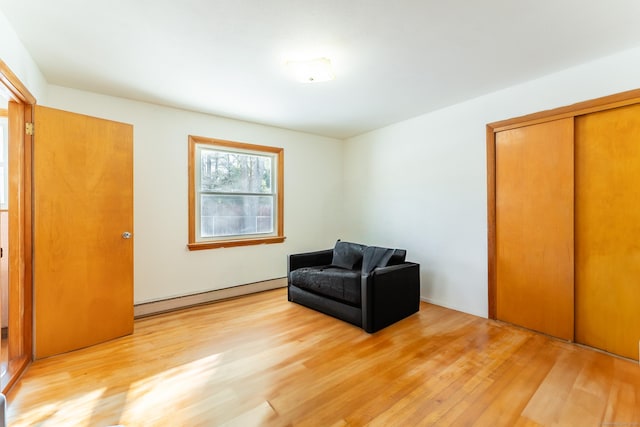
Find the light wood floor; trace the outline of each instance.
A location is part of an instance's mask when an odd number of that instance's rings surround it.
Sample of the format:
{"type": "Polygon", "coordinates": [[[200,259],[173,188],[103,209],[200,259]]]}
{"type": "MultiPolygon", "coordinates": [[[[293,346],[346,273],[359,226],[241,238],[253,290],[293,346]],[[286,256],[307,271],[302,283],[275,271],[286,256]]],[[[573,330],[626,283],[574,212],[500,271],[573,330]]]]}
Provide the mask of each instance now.
{"type": "Polygon", "coordinates": [[[420,312],[372,336],[348,324],[286,301],[286,289],[277,290],[137,321],[133,336],[34,363],[9,395],[9,421],[11,426],[103,426],[119,424],[127,426],[250,426],[254,425],[353,426],[475,425],[494,426],[599,426],[606,425],[629,426],[640,424],[640,366],[633,362],[562,342],[515,327],[423,303],[420,312]]]}

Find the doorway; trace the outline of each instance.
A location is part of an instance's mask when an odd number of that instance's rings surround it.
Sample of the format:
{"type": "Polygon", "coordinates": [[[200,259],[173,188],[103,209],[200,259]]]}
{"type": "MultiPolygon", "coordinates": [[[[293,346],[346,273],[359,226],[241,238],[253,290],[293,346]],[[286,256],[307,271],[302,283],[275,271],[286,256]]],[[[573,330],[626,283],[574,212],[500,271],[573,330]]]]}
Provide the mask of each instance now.
{"type": "Polygon", "coordinates": [[[7,370],[8,356],[8,279],[9,275],[8,266],[8,258],[5,256],[8,252],[8,209],[7,190],[8,164],[7,160],[8,150],[8,99],[0,95],[0,329],[0,376],[4,376],[7,370]]]}
{"type": "Polygon", "coordinates": [[[5,193],[7,204],[11,209],[6,211],[7,229],[6,238],[9,245],[3,252],[7,263],[7,305],[6,363],[0,377],[0,391],[6,393],[17,380],[32,360],[32,253],[31,176],[31,158],[32,136],[26,132],[25,123],[32,123],[33,109],[36,99],[1,59],[0,61],[0,109],[6,111],[6,152],[4,168],[10,172],[7,176],[7,189],[5,193]]]}

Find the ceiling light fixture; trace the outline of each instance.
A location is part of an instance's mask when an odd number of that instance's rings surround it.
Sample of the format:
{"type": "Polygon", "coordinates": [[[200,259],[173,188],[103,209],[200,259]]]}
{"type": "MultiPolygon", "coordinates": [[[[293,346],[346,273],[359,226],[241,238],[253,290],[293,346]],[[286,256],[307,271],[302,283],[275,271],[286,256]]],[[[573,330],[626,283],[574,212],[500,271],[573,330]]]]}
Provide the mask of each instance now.
{"type": "Polygon", "coordinates": [[[335,76],[329,59],[325,57],[302,61],[289,61],[285,64],[293,76],[298,81],[304,83],[314,83],[334,80],[335,76]]]}

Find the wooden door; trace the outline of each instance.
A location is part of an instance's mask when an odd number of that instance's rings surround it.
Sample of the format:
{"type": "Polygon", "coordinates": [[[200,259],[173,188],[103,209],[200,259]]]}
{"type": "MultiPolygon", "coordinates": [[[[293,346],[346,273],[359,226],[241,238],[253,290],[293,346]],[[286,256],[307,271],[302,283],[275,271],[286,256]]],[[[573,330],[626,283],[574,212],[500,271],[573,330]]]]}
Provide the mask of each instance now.
{"type": "Polygon", "coordinates": [[[496,137],[496,314],[498,319],[568,340],[573,340],[574,324],[573,301],[574,297],[573,226],[573,119],[569,118],[498,132],[496,137]]]}
{"type": "Polygon", "coordinates": [[[636,360],[639,356],[640,332],[640,104],[629,106],[576,117],[576,341],[636,360]]]}
{"type": "Polygon", "coordinates": [[[129,125],[43,107],[36,107],[34,119],[34,270],[35,348],[36,359],[81,348],[132,333],[133,329],[133,241],[122,237],[124,232],[133,232],[133,166],[132,159],[133,127],[129,125]]]}

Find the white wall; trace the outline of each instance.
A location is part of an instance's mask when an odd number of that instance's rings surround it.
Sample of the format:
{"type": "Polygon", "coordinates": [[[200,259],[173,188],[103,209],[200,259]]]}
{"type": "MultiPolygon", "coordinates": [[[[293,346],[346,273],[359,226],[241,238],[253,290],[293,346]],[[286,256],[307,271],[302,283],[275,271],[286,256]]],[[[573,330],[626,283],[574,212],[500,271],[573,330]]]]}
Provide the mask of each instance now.
{"type": "Polygon", "coordinates": [[[233,120],[80,91],[52,85],[48,89],[48,102],[47,106],[133,124],[134,128],[134,230],[135,302],[139,303],[277,278],[286,276],[286,254],[331,247],[339,234],[342,215],[342,143],[338,140],[233,120]],[[285,243],[244,247],[191,251],[186,250],[188,235],[188,175],[187,138],[189,134],[280,147],[284,147],[285,177],[285,243]]]}
{"type": "Polygon", "coordinates": [[[331,246],[336,236],[365,243],[408,248],[408,258],[422,264],[422,296],[431,302],[486,317],[487,311],[487,276],[485,123],[556,107],[640,87],[640,49],[631,50],[450,107],[347,140],[344,145],[335,140],[280,129],[162,107],[48,85],[4,15],[0,11],[0,56],[36,97],[40,104],[134,124],[135,256],[135,303],[216,289],[285,276],[285,254],[331,246]],[[285,244],[188,252],[185,247],[187,240],[187,134],[199,135],[285,147],[285,244]]]}
{"type": "Polygon", "coordinates": [[[339,235],[342,215],[342,147],[340,141],[281,129],[157,106],[49,85],[4,15],[0,11],[0,57],[38,100],[38,104],[134,124],[134,199],[135,267],[134,301],[139,303],[282,277],[286,276],[286,253],[330,247],[339,235]],[[285,151],[285,243],[249,247],[227,248],[189,252],[187,248],[187,138],[189,134],[283,147],[285,151]]]}
{"type": "Polygon", "coordinates": [[[436,304],[487,317],[487,231],[485,127],[487,123],[562,106],[640,87],[640,49],[634,49],[504,90],[500,91],[387,127],[346,141],[344,161],[345,167],[345,211],[347,215],[344,238],[368,243],[407,248],[409,260],[421,263],[421,293],[424,299],[436,304]]]}
{"type": "Polygon", "coordinates": [[[33,60],[29,53],[21,42],[3,13],[0,10],[0,59],[6,63],[12,71],[38,100],[38,102],[44,102],[46,98],[46,93],[47,83],[35,62],[33,60]]]}

